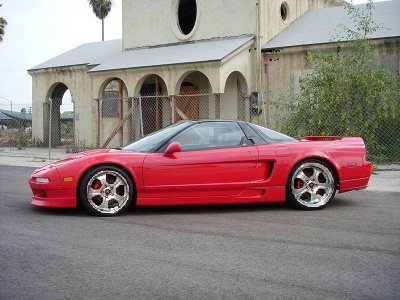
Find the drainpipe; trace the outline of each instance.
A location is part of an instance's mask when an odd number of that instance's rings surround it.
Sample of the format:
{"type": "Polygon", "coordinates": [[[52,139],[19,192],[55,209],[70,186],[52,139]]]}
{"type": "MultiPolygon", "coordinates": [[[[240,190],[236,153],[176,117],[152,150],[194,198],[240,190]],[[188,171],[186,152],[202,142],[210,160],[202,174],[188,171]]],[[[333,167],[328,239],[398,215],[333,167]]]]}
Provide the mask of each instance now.
{"type": "MultiPolygon", "coordinates": [[[[123,114],[124,112],[123,107],[124,103],[123,98],[123,82],[120,78],[119,83],[119,90],[120,114],[120,122],[123,118],[123,114]]],[[[124,142],[124,136],[123,127],[122,125],[120,132],[120,139],[122,145],[124,142]]]]}
{"type": "Polygon", "coordinates": [[[257,13],[256,20],[256,52],[256,91],[261,93],[262,91],[262,63],[261,65],[262,59],[261,50],[263,37],[263,33],[262,12],[262,0],[257,0],[256,7],[256,15],[257,13]]]}
{"type": "Polygon", "coordinates": [[[267,124],[266,113],[266,107],[264,99],[263,81],[262,69],[263,71],[263,57],[261,52],[263,39],[264,35],[263,12],[263,0],[257,0],[256,6],[257,8],[257,34],[256,41],[257,45],[256,46],[257,50],[256,57],[256,90],[258,93],[258,101],[262,103],[262,106],[264,118],[264,126],[268,125],[267,124]]]}
{"type": "Polygon", "coordinates": [[[51,154],[52,136],[52,111],[53,109],[52,100],[53,99],[49,98],[49,124],[48,139],[49,137],[48,146],[48,158],[51,159],[51,154]]]}

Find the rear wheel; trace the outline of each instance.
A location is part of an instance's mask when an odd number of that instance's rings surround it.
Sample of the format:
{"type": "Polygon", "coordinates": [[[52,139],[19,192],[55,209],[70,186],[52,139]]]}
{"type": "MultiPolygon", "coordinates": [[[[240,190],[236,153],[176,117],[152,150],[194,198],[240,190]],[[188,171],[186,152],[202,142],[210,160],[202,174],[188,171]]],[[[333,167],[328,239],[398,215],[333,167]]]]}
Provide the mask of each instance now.
{"type": "Polygon", "coordinates": [[[125,211],[130,205],[133,199],[133,185],[127,173],[119,167],[105,165],[107,166],[99,166],[92,169],[83,176],[79,188],[79,195],[80,201],[87,211],[93,214],[101,216],[111,216],[119,214],[125,211]]]}
{"type": "Polygon", "coordinates": [[[287,187],[288,200],[297,207],[310,210],[323,208],[325,206],[332,200],[336,193],[336,179],[331,167],[326,163],[319,160],[308,160],[301,162],[295,166],[289,176],[287,187]]]}

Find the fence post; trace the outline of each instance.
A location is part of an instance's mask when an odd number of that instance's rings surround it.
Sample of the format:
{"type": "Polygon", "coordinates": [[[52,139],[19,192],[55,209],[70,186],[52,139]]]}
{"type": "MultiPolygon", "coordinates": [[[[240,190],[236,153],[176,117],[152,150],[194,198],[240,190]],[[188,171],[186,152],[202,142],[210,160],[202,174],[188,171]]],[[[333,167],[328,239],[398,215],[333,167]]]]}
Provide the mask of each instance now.
{"type": "Polygon", "coordinates": [[[131,135],[132,137],[131,142],[135,141],[136,136],[135,133],[135,118],[134,120],[135,114],[135,98],[133,97],[130,98],[131,100],[132,111],[131,116],[131,135]]]}
{"type": "Polygon", "coordinates": [[[49,131],[48,135],[49,139],[48,144],[48,156],[50,160],[51,158],[51,149],[52,131],[52,100],[53,99],[49,98],[49,131]]]}
{"type": "Polygon", "coordinates": [[[260,92],[262,103],[262,109],[264,117],[264,126],[268,128],[267,119],[266,102],[264,96],[264,92],[262,91],[260,92]]]}
{"type": "Polygon", "coordinates": [[[220,99],[220,94],[215,94],[215,117],[216,119],[220,119],[220,106],[221,108],[220,99]]]}
{"type": "MultiPolygon", "coordinates": [[[[124,116],[124,101],[121,94],[120,93],[119,104],[119,121],[121,122],[124,116]]],[[[124,144],[124,130],[123,126],[122,126],[119,131],[119,137],[121,146],[122,145],[124,144]]]]}
{"type": "Polygon", "coordinates": [[[245,118],[245,121],[250,122],[251,122],[251,111],[250,98],[247,94],[244,99],[245,118]]]}
{"type": "Polygon", "coordinates": [[[173,95],[171,99],[171,109],[172,107],[171,122],[172,124],[175,123],[175,96],[173,95]]]}
{"type": "Polygon", "coordinates": [[[100,146],[100,137],[101,123],[101,119],[102,105],[100,97],[99,99],[94,99],[97,100],[97,119],[98,117],[97,124],[97,130],[96,143],[96,147],[99,148],[100,146]]]}
{"type": "Polygon", "coordinates": [[[144,135],[143,121],[142,110],[142,103],[141,94],[139,94],[139,111],[140,123],[141,137],[145,136],[144,135]]]}

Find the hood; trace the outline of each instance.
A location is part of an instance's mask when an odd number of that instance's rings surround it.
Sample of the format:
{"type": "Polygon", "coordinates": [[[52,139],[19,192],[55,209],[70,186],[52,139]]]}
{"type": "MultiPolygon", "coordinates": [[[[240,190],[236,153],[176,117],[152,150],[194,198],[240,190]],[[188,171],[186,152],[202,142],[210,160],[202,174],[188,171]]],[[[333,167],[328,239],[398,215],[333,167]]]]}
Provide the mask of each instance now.
{"type": "Polygon", "coordinates": [[[39,169],[47,168],[56,167],[78,159],[85,158],[97,155],[102,153],[106,153],[111,151],[113,149],[97,149],[93,150],[90,150],[74,154],[68,156],[64,158],[48,164],[42,168],[39,169]]]}

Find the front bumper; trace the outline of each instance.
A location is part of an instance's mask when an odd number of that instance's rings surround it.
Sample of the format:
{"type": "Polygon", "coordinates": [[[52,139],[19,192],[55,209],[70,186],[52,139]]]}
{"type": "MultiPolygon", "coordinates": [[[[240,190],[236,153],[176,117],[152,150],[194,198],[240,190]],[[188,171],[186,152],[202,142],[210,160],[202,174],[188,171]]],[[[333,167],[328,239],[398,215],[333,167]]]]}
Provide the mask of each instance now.
{"type": "Polygon", "coordinates": [[[67,208],[73,208],[77,206],[76,195],[76,189],[70,184],[63,184],[59,175],[57,168],[53,166],[49,166],[36,170],[31,176],[29,180],[30,187],[34,196],[28,202],[33,205],[42,207],[67,208]],[[37,177],[46,178],[50,179],[48,183],[39,183],[35,181],[37,177]]]}
{"type": "Polygon", "coordinates": [[[32,205],[43,207],[66,208],[74,208],[77,206],[76,199],[75,190],[53,190],[47,189],[43,186],[37,186],[33,187],[31,184],[31,188],[34,195],[28,202],[32,205]]]}

